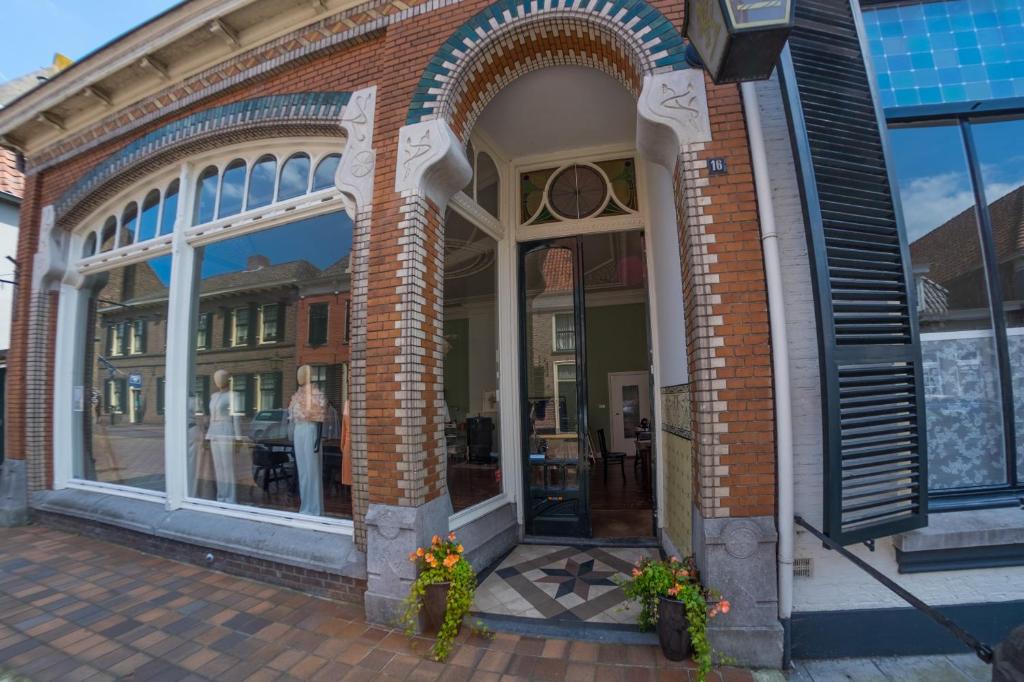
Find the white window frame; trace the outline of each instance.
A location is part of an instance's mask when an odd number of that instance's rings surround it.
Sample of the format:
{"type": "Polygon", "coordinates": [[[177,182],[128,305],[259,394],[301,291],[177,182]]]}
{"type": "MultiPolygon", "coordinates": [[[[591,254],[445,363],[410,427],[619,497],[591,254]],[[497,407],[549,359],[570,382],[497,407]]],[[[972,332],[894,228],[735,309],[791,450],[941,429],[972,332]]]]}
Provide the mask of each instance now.
{"type": "Polygon", "coordinates": [[[109,357],[123,357],[121,339],[122,321],[114,322],[110,327],[110,338],[109,357]]]}
{"type": "MultiPolygon", "coordinates": [[[[263,395],[264,389],[264,377],[268,375],[273,375],[273,372],[260,372],[255,374],[256,388],[255,386],[256,404],[254,412],[258,413],[259,411],[275,409],[271,406],[264,405],[263,395]]],[[[273,402],[273,397],[271,397],[271,405],[273,402]]]]}
{"type": "Polygon", "coordinates": [[[571,309],[570,311],[552,312],[552,354],[567,354],[575,352],[575,313],[571,309]],[[570,317],[573,321],[573,347],[569,349],[560,349],[558,345],[558,318],[570,317]]]}
{"type": "Polygon", "coordinates": [[[281,342],[281,307],[280,303],[268,303],[258,306],[258,314],[259,322],[257,342],[260,345],[272,344],[281,342]],[[275,338],[272,340],[266,340],[264,336],[265,332],[265,310],[270,307],[274,307],[276,312],[275,325],[275,338]]]}
{"type": "Polygon", "coordinates": [[[147,331],[145,325],[148,323],[142,319],[131,320],[130,326],[129,349],[129,355],[138,355],[143,354],[142,345],[142,340],[146,335],[147,331]],[[137,331],[139,325],[143,326],[141,336],[137,331]]]}
{"type": "Polygon", "coordinates": [[[191,498],[187,494],[186,462],[188,422],[196,420],[189,407],[193,378],[192,358],[195,341],[196,249],[217,241],[275,227],[344,209],[341,193],[335,187],[309,192],[316,168],[323,157],[344,152],[344,141],[339,138],[297,138],[247,143],[212,151],[151,175],[131,189],[106,202],[72,232],[69,253],[78,257],[92,234],[100,250],[103,224],[109,215],[117,216],[116,239],[120,239],[123,209],[134,200],[139,207],[153,188],[161,190],[160,217],[157,237],[148,240],[73,259],[60,288],[54,398],[54,489],[79,488],[132,498],[162,501],[168,510],[189,509],[287,526],[349,535],[353,534],[353,520],[328,517],[307,517],[298,513],[191,498]],[[89,293],[83,289],[86,276],[172,254],[167,328],[189,332],[168,334],[165,362],[165,433],[164,444],[166,487],[163,492],[87,480],[75,474],[82,453],[81,430],[87,410],[76,411],[74,397],[82,382],[86,335],[94,332],[87,329],[89,293]],[[245,160],[248,174],[257,159],[269,153],[277,158],[275,197],[284,161],[297,151],[310,155],[310,171],[305,195],[199,225],[191,225],[197,176],[210,165],[218,167],[218,186],[225,167],[237,158],[245,160]],[[176,178],[179,182],[174,226],[163,225],[164,192],[176,178]],[[178,377],[191,377],[188,381],[174,380],[178,377]]]}
{"type": "Polygon", "coordinates": [[[249,339],[252,332],[252,320],[250,319],[248,306],[241,306],[231,309],[231,348],[249,346],[249,339]],[[245,328],[246,330],[246,337],[244,341],[239,341],[238,334],[238,315],[239,311],[245,312],[246,322],[245,328]]]}

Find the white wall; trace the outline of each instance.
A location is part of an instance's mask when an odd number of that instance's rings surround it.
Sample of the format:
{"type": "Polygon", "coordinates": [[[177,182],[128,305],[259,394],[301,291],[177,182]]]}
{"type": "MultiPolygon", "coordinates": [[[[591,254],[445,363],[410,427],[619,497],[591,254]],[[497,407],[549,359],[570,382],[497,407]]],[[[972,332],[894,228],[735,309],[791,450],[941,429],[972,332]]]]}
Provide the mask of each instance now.
{"type": "MultiPolygon", "coordinates": [[[[776,75],[771,80],[757,85],[769,165],[776,222],[779,234],[791,372],[794,424],[795,512],[820,528],[822,521],[822,425],[815,311],[803,216],[785,111],[776,75]]],[[[794,578],[794,611],[826,611],[868,608],[907,607],[906,603],[838,554],[824,549],[819,541],[798,528],[795,550],[795,559],[811,559],[811,577],[794,578]]],[[[850,550],[930,604],[991,602],[1024,599],[1024,568],[1005,568],[898,575],[892,540],[878,540],[874,553],[859,544],[850,550]]]]}
{"type": "Polygon", "coordinates": [[[682,293],[681,260],[671,175],[662,167],[649,162],[644,162],[645,184],[647,196],[646,207],[653,247],[647,251],[653,254],[653,278],[651,282],[657,299],[656,323],[654,328],[658,338],[659,360],[658,370],[661,386],[672,386],[688,382],[688,373],[686,357],[685,310],[682,293]]]}
{"type": "MultiPolygon", "coordinates": [[[[14,265],[6,257],[16,258],[19,210],[6,202],[0,202],[0,279],[11,281],[14,279],[14,265]]],[[[0,283],[0,350],[9,348],[11,321],[13,302],[14,286],[7,283],[0,283]]]]}

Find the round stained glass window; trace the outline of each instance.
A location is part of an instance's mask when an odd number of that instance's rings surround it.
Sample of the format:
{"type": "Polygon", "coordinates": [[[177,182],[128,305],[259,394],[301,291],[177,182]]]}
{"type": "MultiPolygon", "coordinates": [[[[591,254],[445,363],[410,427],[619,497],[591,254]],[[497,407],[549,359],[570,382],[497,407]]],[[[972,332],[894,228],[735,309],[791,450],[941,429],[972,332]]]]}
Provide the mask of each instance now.
{"type": "Polygon", "coordinates": [[[552,182],[549,194],[549,204],[553,211],[563,218],[572,219],[585,218],[597,212],[603,204],[607,193],[606,181],[600,172],[590,166],[572,165],[559,173],[552,182]]]}

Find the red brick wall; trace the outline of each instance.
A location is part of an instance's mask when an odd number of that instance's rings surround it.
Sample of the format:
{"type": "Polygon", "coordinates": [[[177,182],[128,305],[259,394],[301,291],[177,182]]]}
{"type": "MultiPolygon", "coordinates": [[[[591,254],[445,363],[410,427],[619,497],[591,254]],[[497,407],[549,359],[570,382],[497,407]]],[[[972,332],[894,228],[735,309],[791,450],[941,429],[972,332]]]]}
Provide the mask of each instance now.
{"type": "MultiPolygon", "coordinates": [[[[422,291],[429,311],[440,294],[440,215],[434,206],[404,199],[394,192],[398,135],[414,91],[430,57],[457,27],[489,3],[477,0],[441,8],[396,24],[362,41],[278,68],[274,73],[222,91],[172,115],[131,131],[131,135],[103,144],[28,181],[19,253],[21,282],[29,282],[31,258],[37,239],[39,207],[52,202],[89,168],[134,138],[195,111],[256,96],[315,90],[354,90],[374,83],[378,88],[374,140],[377,155],[368,278],[366,406],[370,502],[420,504],[443,492],[440,423],[440,372],[433,359],[436,320],[430,315],[422,322],[424,361],[417,370],[427,386],[421,416],[425,418],[417,433],[399,433],[410,422],[398,416],[400,371],[396,304],[403,301],[399,269],[405,211],[421,211],[427,238],[422,291]],[[411,471],[400,449],[417,442],[424,460],[421,470],[411,471]]],[[[774,484],[770,360],[766,304],[755,201],[739,93],[736,86],[708,87],[714,141],[695,154],[692,163],[699,167],[711,156],[725,156],[731,173],[713,178],[698,172],[709,183],[700,190],[705,203],[681,199],[681,230],[691,369],[694,380],[698,470],[695,474],[700,501],[707,515],[759,515],[772,513],[774,484]],[[711,284],[697,283],[692,269],[701,254],[687,238],[695,224],[684,215],[699,205],[703,215],[714,220],[703,228],[715,238],[705,248],[718,261],[707,266],[717,280],[711,284]],[[714,322],[710,333],[722,341],[711,352],[697,343],[709,330],[695,322],[697,309],[711,302],[714,322]],[[716,400],[702,390],[701,380],[716,387],[716,400]],[[729,473],[714,477],[715,457],[729,473]]],[[[466,106],[481,107],[479,96],[490,79],[501,77],[498,67],[521,64],[538,51],[601,53],[602,61],[625,74],[635,92],[639,84],[622,54],[608,51],[612,42],[581,34],[524,47],[473,82],[466,106]]],[[[28,313],[28,287],[20,288],[11,351],[11,387],[23,379],[24,321],[28,313]]],[[[17,458],[23,450],[23,404],[13,389],[9,403],[8,453],[17,458]]],[[[677,27],[682,21],[682,3],[659,0],[655,3],[677,27]]],[[[454,125],[470,126],[472,111],[463,108],[454,125]]]]}

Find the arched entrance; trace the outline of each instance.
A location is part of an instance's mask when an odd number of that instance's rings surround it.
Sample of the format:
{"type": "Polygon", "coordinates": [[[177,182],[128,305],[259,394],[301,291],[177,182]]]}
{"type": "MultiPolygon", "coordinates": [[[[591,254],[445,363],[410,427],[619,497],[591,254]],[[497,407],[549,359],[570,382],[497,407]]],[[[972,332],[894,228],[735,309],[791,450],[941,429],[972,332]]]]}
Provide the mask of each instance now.
{"type": "MultiPolygon", "coordinates": [[[[647,374],[650,385],[629,384],[629,392],[649,396],[645,417],[656,421],[660,408],[660,385],[685,383],[683,304],[673,183],[681,184],[689,161],[680,155],[692,145],[710,140],[703,72],[687,67],[678,31],[655,9],[639,1],[620,7],[540,7],[524,2],[485,9],[456,31],[431,60],[414,95],[398,141],[394,190],[401,196],[401,232],[395,288],[400,372],[395,375],[400,455],[410,466],[398,469],[419,501],[414,514],[371,502],[367,520],[369,555],[374,556],[374,543],[393,540],[396,532],[384,527],[390,514],[420,535],[454,527],[472,535],[469,525],[511,507],[516,530],[532,524],[537,515],[527,502],[529,427],[521,428],[530,416],[529,386],[521,383],[523,349],[516,344],[524,319],[517,300],[524,243],[544,239],[575,240],[577,254],[586,251],[585,237],[600,235],[605,243],[618,240],[621,258],[612,258],[614,275],[642,282],[644,257],[652,271],[667,272],[674,256],[675,277],[665,278],[663,295],[637,287],[646,329],[641,330],[637,361],[623,373],[647,374]],[[453,331],[445,328],[446,255],[445,240],[447,213],[481,214],[463,199],[478,162],[468,151],[486,105],[528,74],[541,74],[556,67],[584,67],[598,73],[629,100],[619,145],[601,145],[600,132],[571,149],[558,150],[560,158],[534,158],[516,149],[503,153],[504,213],[496,219],[481,216],[480,227],[499,242],[498,294],[506,314],[499,323],[502,496],[449,516],[448,430],[452,409],[445,388],[447,354],[453,331]],[[563,207],[560,219],[533,225],[538,230],[518,238],[521,170],[551,162],[549,180],[585,172],[610,185],[627,161],[637,179],[635,202],[607,192],[601,209],[573,216],[563,207]],[[678,355],[674,362],[659,363],[660,345],[667,334],[678,355]],[[660,374],[663,366],[674,366],[677,375],[667,382],[660,374]]],[[[613,413],[608,398],[588,412],[590,397],[575,381],[577,417],[559,413],[561,399],[551,396],[557,421],[576,431],[575,462],[584,469],[598,441],[586,426],[591,412],[613,413]]],[[[583,349],[584,321],[578,317],[562,336],[573,336],[577,377],[587,370],[583,349]]],[[[367,604],[379,592],[387,594],[387,576],[369,561],[367,604]]],[[[585,292],[586,257],[581,259],[569,298],[585,292]]],[[[508,548],[485,542],[474,563],[496,558],[508,548]]],[[[577,515],[573,535],[591,535],[589,515],[577,515]]],[[[655,527],[649,519],[636,535],[654,535],[655,527]]],[[[662,433],[654,427],[652,448],[657,454],[662,433]]],[[[615,371],[604,371],[599,381],[608,387],[615,371]]],[[[619,478],[633,478],[640,470],[625,472],[617,465],[619,478]]],[[[581,475],[561,468],[559,481],[581,475]]],[[[657,461],[652,466],[653,481],[661,481],[657,461]]],[[[568,368],[564,370],[565,388],[571,392],[568,368]]],[[[676,498],[685,507],[691,503],[687,495],[676,498]]],[[[651,485],[651,496],[665,502],[651,485]]],[[[557,341],[557,321],[551,332],[557,341]]]]}

